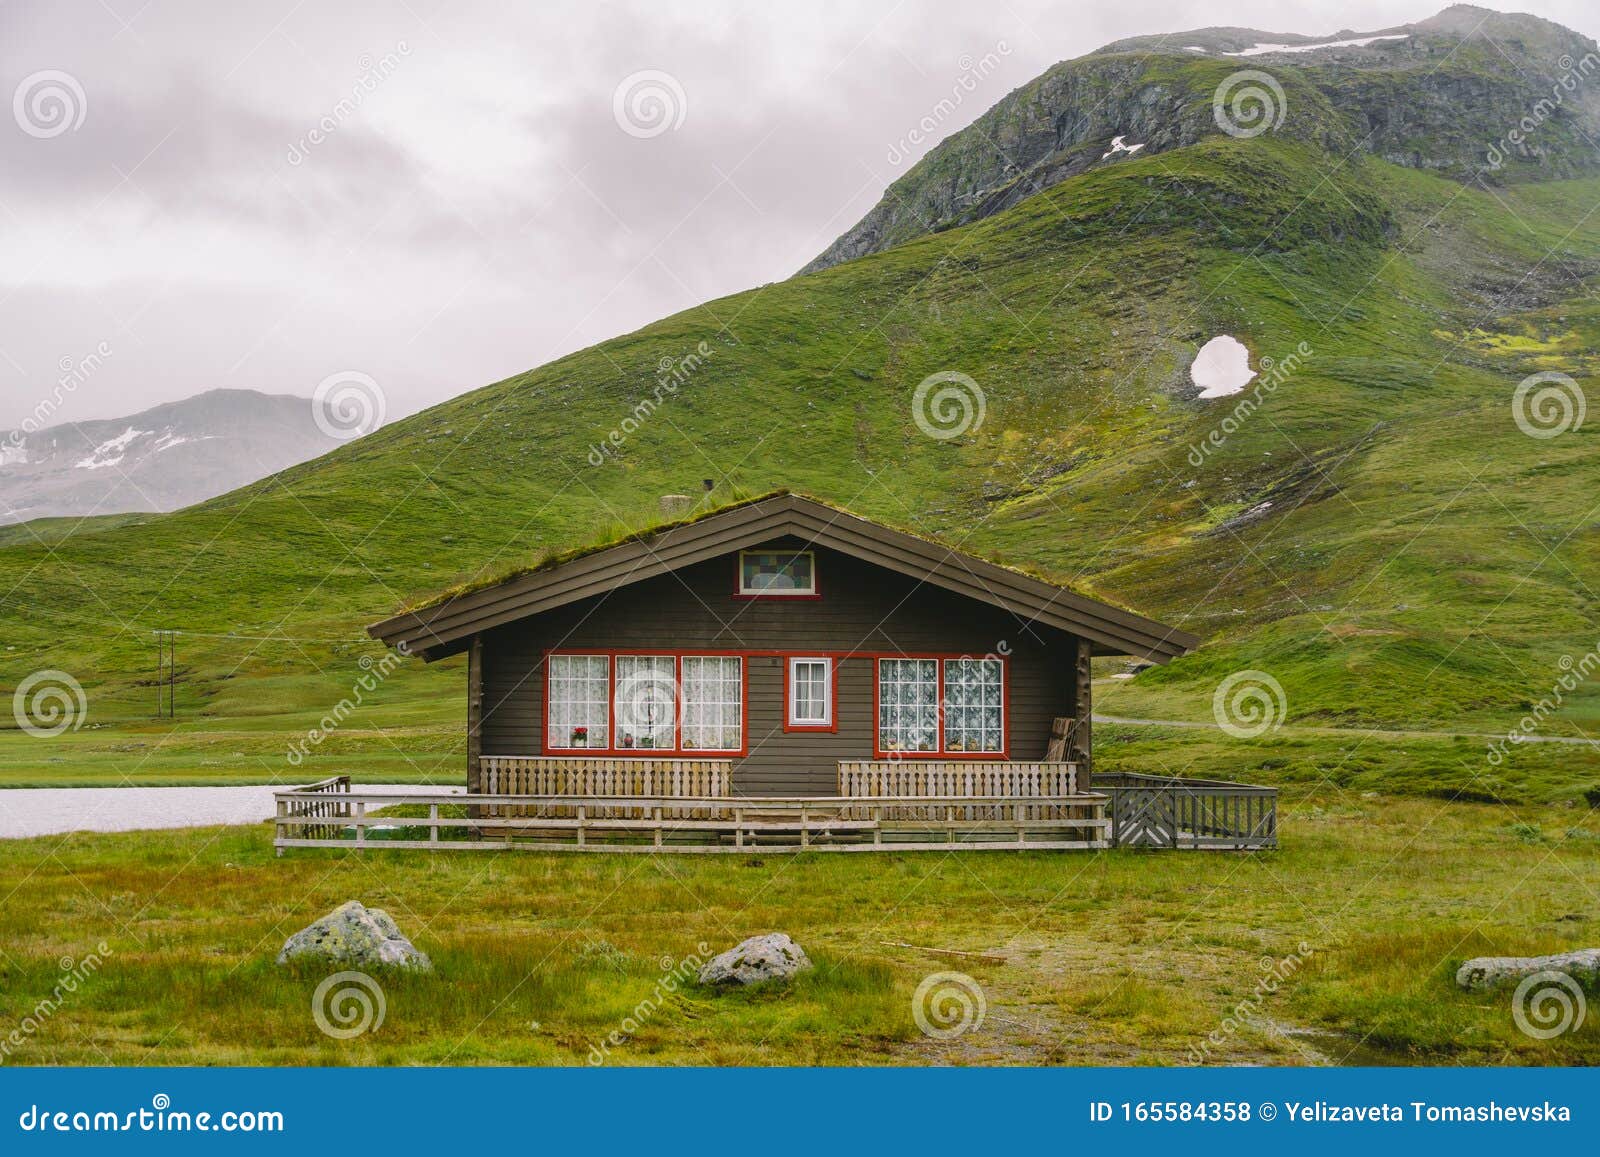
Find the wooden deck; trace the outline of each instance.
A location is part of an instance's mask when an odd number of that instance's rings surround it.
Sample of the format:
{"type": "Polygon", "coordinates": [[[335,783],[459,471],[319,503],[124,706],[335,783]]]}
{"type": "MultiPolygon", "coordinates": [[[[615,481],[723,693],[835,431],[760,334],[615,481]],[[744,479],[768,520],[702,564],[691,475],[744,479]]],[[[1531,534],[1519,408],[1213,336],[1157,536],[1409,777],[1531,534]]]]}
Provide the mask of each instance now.
{"type": "Polygon", "coordinates": [[[745,797],[697,788],[728,783],[731,760],[496,758],[493,782],[536,790],[479,792],[457,797],[353,789],[347,776],[276,793],[275,845],[280,856],[286,848],[408,848],[426,850],[524,850],[703,853],[764,851],[1075,850],[1113,847],[1233,850],[1259,850],[1277,847],[1276,788],[1125,773],[1095,776],[1093,792],[1078,792],[1075,765],[1068,763],[979,763],[975,761],[862,761],[841,763],[839,795],[783,798],[745,797]]]}

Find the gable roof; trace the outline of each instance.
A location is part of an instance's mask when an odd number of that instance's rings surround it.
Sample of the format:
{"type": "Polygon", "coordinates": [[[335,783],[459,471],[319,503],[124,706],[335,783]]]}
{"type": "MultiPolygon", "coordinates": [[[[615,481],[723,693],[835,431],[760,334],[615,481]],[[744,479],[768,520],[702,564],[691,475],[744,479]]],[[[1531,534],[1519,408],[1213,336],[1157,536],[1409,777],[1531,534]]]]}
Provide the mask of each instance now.
{"type": "Polygon", "coordinates": [[[1162,664],[1200,644],[1196,636],[1015,570],[880,524],[800,494],[778,493],[726,508],[631,539],[566,558],[552,565],[480,588],[455,593],[431,605],[401,613],[367,628],[372,637],[432,660],[458,652],[476,633],[555,609],[575,601],[787,535],[839,551],[934,586],[1007,610],[1024,619],[1090,639],[1097,654],[1138,656],[1162,664]]]}

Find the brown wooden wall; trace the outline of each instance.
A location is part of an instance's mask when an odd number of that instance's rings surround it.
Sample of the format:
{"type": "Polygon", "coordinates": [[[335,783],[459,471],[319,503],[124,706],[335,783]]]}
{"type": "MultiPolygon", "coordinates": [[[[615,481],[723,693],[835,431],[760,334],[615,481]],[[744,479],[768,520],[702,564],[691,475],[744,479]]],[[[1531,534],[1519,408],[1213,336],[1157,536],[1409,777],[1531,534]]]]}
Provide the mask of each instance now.
{"type": "Polygon", "coordinates": [[[543,754],[543,656],[547,650],[590,648],[861,653],[838,663],[837,733],[784,733],[784,659],[775,655],[747,657],[749,755],[735,765],[734,788],[744,794],[790,795],[835,793],[837,760],[872,758],[874,654],[946,652],[983,656],[1009,647],[1009,746],[1012,759],[1042,758],[1053,717],[1072,713],[1075,638],[1050,628],[1028,626],[1008,612],[977,603],[837,552],[817,550],[820,600],[736,600],[736,553],[485,633],[483,640],[482,752],[493,755],[543,754]]]}

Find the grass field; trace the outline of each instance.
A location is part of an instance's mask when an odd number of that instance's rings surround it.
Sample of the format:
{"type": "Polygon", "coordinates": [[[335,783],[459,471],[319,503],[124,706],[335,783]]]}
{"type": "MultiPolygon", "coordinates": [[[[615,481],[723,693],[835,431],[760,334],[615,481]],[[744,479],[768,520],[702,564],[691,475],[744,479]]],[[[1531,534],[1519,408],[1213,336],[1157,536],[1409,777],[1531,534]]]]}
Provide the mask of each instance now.
{"type": "Polygon", "coordinates": [[[1510,995],[1464,995],[1451,982],[1455,967],[1469,955],[1550,953],[1600,941],[1600,817],[1586,809],[1465,804],[1356,795],[1338,802],[1289,793],[1281,852],[1256,855],[1161,853],[684,857],[307,852],[274,859],[266,826],[0,842],[0,1024],[38,1018],[7,1063],[621,1064],[1130,1063],[1600,1063],[1600,1018],[1546,1042],[1527,1037],[1513,1024],[1510,995]],[[288,934],[352,897],[387,909],[438,966],[435,976],[379,976],[386,1011],[382,1026],[347,1041],[326,1037],[312,1018],[311,999],[324,971],[280,969],[272,959],[288,934]],[[817,969],[790,987],[727,996],[663,982],[689,958],[770,929],[790,932],[816,959],[817,969]],[[969,974],[988,1010],[980,1027],[946,1041],[919,1032],[911,1005],[920,981],[944,970],[969,974]],[[53,1013],[37,1018],[37,1002],[92,952],[99,966],[53,1013]],[[1001,955],[1004,963],[924,949],[1001,955]]]}

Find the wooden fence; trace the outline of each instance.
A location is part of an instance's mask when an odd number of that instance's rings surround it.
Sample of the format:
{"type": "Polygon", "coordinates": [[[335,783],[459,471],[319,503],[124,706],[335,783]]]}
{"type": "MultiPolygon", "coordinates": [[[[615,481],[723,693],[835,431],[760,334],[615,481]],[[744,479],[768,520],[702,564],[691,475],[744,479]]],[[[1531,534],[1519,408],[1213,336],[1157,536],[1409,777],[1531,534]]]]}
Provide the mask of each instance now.
{"type": "Polygon", "coordinates": [[[286,793],[276,793],[278,817],[295,820],[303,830],[320,833],[322,838],[336,839],[351,817],[349,794],[351,790],[350,776],[331,777],[286,793]]]}
{"type": "Polygon", "coordinates": [[[1097,773],[1094,778],[1094,792],[1109,796],[1112,844],[1129,847],[1237,850],[1277,848],[1277,789],[1215,780],[1196,780],[1129,773],[1097,773]]]}
{"type": "Polygon", "coordinates": [[[437,850],[539,850],[608,852],[901,851],[965,849],[1054,850],[1105,848],[1109,825],[1103,796],[1037,797],[1022,802],[1013,797],[797,797],[791,798],[599,797],[574,802],[571,796],[503,795],[440,796],[432,794],[359,792],[347,795],[348,822],[331,830],[318,816],[309,815],[301,792],[279,792],[274,844],[281,855],[286,848],[383,848],[437,850]],[[424,838],[377,838],[372,829],[379,827],[426,833],[424,838]],[[378,813],[397,807],[427,811],[426,818],[388,818],[378,813]],[[896,818],[908,806],[920,814],[914,821],[896,818]],[[982,818],[964,819],[958,812],[976,808],[982,818]],[[442,811],[466,812],[469,804],[478,815],[445,815],[442,811]],[[1040,808],[1055,813],[1048,819],[1035,815],[1040,808]]]}

